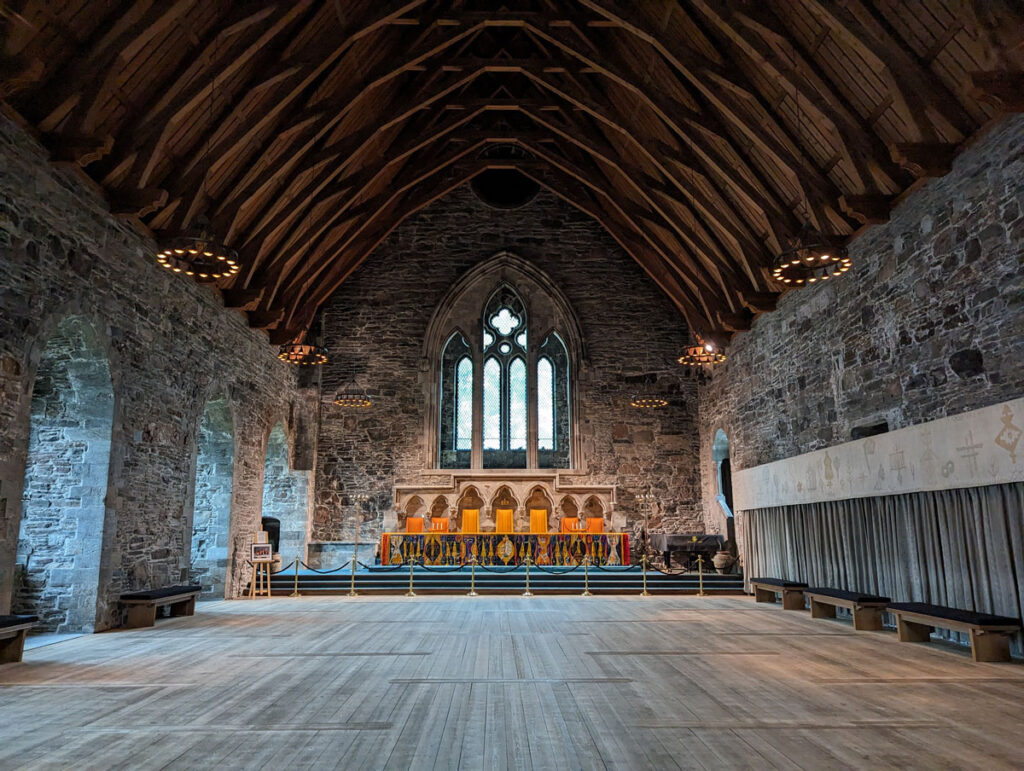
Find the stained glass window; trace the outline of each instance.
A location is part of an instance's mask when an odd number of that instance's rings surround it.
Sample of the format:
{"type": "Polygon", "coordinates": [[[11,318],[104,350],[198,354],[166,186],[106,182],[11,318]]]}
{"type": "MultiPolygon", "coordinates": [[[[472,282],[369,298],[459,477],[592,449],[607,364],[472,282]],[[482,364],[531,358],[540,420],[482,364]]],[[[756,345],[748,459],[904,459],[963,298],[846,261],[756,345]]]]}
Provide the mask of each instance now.
{"type": "Polygon", "coordinates": [[[569,361],[565,345],[557,333],[551,332],[544,341],[538,350],[537,376],[538,380],[538,467],[543,468],[568,468],[570,464],[569,418],[570,402],[569,379],[569,361]]]}
{"type": "Polygon", "coordinates": [[[527,435],[527,397],[526,366],[522,358],[516,358],[511,363],[509,369],[509,450],[525,450],[527,435]]]}
{"type": "Polygon", "coordinates": [[[501,366],[496,358],[491,357],[485,363],[483,373],[483,449],[488,450],[497,450],[501,448],[501,366]]]}
{"type": "Polygon", "coordinates": [[[515,288],[503,281],[490,293],[477,318],[479,334],[476,353],[459,332],[452,333],[441,354],[440,391],[439,464],[441,468],[470,468],[474,460],[486,469],[506,469],[527,468],[529,459],[535,458],[537,468],[570,468],[570,359],[563,339],[554,330],[537,341],[528,330],[527,306],[515,288]],[[537,423],[536,447],[528,448],[528,427],[537,423]],[[536,356],[534,368],[526,363],[536,356]],[[482,364],[482,372],[474,368],[482,364]]]}
{"type": "Polygon", "coordinates": [[[460,333],[454,333],[447,341],[442,354],[440,392],[441,405],[439,443],[439,464],[441,468],[468,468],[471,464],[473,409],[473,367],[470,347],[460,333]]]}
{"type": "Polygon", "coordinates": [[[455,442],[455,450],[472,450],[473,410],[473,366],[470,358],[466,357],[460,360],[456,370],[456,377],[455,442]]]}
{"type": "Polygon", "coordinates": [[[519,326],[520,320],[509,308],[504,307],[489,320],[491,324],[501,335],[506,336],[519,326]]]}
{"type": "Polygon", "coordinates": [[[555,431],[554,416],[554,389],[553,368],[551,362],[548,358],[543,357],[537,363],[538,414],[538,449],[543,450],[554,450],[555,431]]]}

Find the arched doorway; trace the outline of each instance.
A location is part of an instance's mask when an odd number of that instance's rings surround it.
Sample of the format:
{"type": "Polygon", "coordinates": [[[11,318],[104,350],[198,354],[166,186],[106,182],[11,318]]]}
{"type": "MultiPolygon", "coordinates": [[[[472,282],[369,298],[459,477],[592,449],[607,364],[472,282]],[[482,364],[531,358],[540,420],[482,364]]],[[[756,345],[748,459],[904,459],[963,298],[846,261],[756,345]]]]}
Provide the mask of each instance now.
{"type": "Polygon", "coordinates": [[[191,547],[191,571],[193,580],[203,585],[203,599],[219,599],[224,597],[230,540],[229,533],[234,465],[234,432],[230,405],[225,397],[221,396],[208,401],[200,422],[196,470],[191,547]]]}
{"type": "Polygon", "coordinates": [[[41,354],[32,391],[29,440],[17,550],[18,577],[13,606],[16,613],[36,614],[40,619],[38,630],[62,633],[93,631],[96,621],[100,566],[103,542],[114,404],[109,362],[96,330],[81,318],[69,317],[61,321],[41,354]]]}
{"type": "Polygon", "coordinates": [[[718,429],[715,435],[712,449],[716,480],[716,499],[726,518],[727,538],[731,548],[735,548],[735,521],[733,515],[733,496],[731,478],[731,468],[729,442],[727,435],[722,429],[718,429]]]}
{"type": "Polygon", "coordinates": [[[285,563],[296,557],[306,561],[308,510],[308,474],[304,472],[292,472],[290,466],[287,437],[282,423],[277,423],[270,433],[266,451],[262,505],[262,518],[277,519],[279,526],[279,553],[285,563]]]}

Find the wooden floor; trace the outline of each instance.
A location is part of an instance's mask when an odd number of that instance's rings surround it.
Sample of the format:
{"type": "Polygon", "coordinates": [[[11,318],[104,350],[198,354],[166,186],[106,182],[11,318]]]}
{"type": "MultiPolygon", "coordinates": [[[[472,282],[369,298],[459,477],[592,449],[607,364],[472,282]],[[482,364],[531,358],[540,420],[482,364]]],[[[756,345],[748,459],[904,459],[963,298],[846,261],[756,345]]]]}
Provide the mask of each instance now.
{"type": "Polygon", "coordinates": [[[949,648],[898,643],[893,633],[854,633],[851,627],[739,598],[539,597],[401,597],[278,599],[203,604],[195,617],[164,620],[155,628],[87,636],[27,651],[24,663],[0,667],[0,768],[547,768],[1007,768],[1024,766],[1024,665],[972,663],[967,653],[949,648]]]}

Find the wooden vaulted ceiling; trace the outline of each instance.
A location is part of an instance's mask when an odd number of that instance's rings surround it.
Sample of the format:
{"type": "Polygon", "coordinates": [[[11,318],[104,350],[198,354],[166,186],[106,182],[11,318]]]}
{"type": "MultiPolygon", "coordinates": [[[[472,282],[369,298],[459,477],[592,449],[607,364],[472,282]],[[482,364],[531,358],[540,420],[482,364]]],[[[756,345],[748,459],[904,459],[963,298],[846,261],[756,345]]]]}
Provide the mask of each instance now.
{"type": "Polygon", "coordinates": [[[780,290],[766,269],[807,217],[821,231],[848,238],[864,225],[885,221],[893,202],[921,178],[944,174],[961,144],[1000,112],[1024,108],[1024,11],[1015,0],[521,0],[28,0],[7,4],[0,64],[0,94],[9,112],[38,134],[56,163],[68,165],[101,187],[115,214],[130,218],[159,240],[210,220],[219,236],[242,255],[242,272],[220,286],[227,306],[246,310],[251,324],[286,342],[308,328],[318,307],[401,221],[486,169],[514,167],[599,222],[668,294],[697,333],[720,341],[772,306],[780,290]],[[487,157],[494,144],[519,145],[516,158],[487,157]]]}

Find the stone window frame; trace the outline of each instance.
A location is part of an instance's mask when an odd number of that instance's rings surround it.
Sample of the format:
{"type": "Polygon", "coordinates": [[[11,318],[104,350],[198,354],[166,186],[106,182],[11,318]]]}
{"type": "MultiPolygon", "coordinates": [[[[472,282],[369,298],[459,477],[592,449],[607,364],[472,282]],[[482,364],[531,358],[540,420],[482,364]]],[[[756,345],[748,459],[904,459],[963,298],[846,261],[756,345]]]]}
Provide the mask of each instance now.
{"type": "Polygon", "coordinates": [[[531,262],[511,252],[502,251],[473,267],[455,282],[435,308],[428,325],[424,341],[424,369],[428,374],[424,381],[425,414],[423,439],[424,468],[450,470],[483,470],[483,366],[485,359],[481,315],[488,301],[505,284],[522,299],[527,322],[527,434],[526,469],[539,469],[537,440],[537,367],[539,346],[552,334],[556,332],[566,350],[568,365],[569,397],[568,401],[569,467],[560,471],[585,471],[586,463],[581,453],[580,427],[582,419],[579,391],[580,376],[585,360],[585,349],[580,324],[565,295],[546,273],[531,262]],[[468,342],[473,364],[473,446],[468,467],[463,469],[443,468],[441,459],[442,353],[447,341],[457,332],[468,342]]]}

